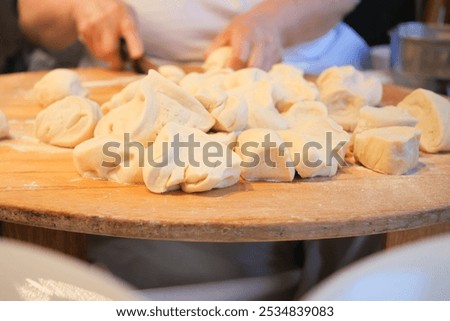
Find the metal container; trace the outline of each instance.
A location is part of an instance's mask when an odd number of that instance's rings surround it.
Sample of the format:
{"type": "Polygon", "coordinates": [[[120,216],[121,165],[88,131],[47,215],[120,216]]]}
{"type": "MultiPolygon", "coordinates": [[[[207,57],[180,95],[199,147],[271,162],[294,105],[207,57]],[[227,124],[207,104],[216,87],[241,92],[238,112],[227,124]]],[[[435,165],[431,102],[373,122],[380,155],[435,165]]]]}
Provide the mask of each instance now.
{"type": "Polygon", "coordinates": [[[398,25],[396,29],[391,32],[391,67],[393,71],[395,80],[401,84],[413,87],[421,87],[428,88],[443,93],[447,93],[450,86],[450,25],[433,25],[416,22],[409,22],[398,25]]]}

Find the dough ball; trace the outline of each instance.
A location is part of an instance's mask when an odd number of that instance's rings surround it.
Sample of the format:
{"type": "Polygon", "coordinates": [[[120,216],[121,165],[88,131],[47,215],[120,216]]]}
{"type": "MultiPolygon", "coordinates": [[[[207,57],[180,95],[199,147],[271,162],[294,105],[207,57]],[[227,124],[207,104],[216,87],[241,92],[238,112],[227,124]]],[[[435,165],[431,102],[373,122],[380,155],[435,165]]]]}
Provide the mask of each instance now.
{"type": "Polygon", "coordinates": [[[0,139],[7,137],[9,134],[9,124],[5,114],[0,110],[0,139]]]}
{"type": "Polygon", "coordinates": [[[210,54],[207,58],[205,62],[202,67],[206,70],[219,69],[225,68],[229,66],[230,61],[232,53],[232,48],[228,46],[224,46],[217,49],[210,54]]]}
{"type": "Polygon", "coordinates": [[[241,168],[242,172],[241,176],[248,181],[263,181],[286,182],[292,181],[295,175],[295,169],[292,165],[290,154],[281,137],[275,131],[268,129],[257,128],[246,130],[239,135],[235,151],[242,159],[241,168]]]}
{"type": "Polygon", "coordinates": [[[356,127],[353,133],[351,141],[350,148],[352,151],[355,136],[360,133],[370,129],[387,127],[400,126],[414,127],[417,123],[417,119],[414,117],[404,109],[393,106],[380,107],[380,108],[375,107],[365,106],[360,111],[359,119],[356,127]]]}
{"type": "Polygon", "coordinates": [[[277,109],[281,112],[285,112],[293,105],[297,102],[306,100],[311,101],[317,100],[319,96],[319,91],[314,83],[303,80],[299,82],[289,81],[273,82],[273,96],[277,109]]]}
{"type": "Polygon", "coordinates": [[[106,114],[112,110],[118,107],[127,103],[133,99],[139,89],[141,80],[137,80],[130,83],[119,92],[118,93],[113,95],[110,100],[104,103],[101,107],[103,114],[106,114]]]}
{"type": "Polygon", "coordinates": [[[123,140],[109,136],[102,136],[90,139],[76,146],[73,153],[73,157],[75,168],[82,177],[94,179],[104,179],[120,183],[139,184],[143,184],[143,179],[142,170],[144,166],[145,156],[146,151],[142,145],[139,149],[136,144],[130,145],[129,143],[125,144],[123,140]]]}
{"type": "Polygon", "coordinates": [[[46,107],[55,102],[69,96],[77,96],[86,97],[88,93],[83,87],[78,74],[74,71],[67,69],[55,69],[43,76],[35,85],[33,89],[33,93],[36,100],[41,106],[46,107]]]}
{"type": "Polygon", "coordinates": [[[161,75],[177,84],[186,76],[186,74],[183,69],[178,66],[174,65],[163,65],[158,68],[158,71],[161,75]]]}
{"type": "Polygon", "coordinates": [[[199,89],[195,97],[214,118],[216,122],[213,127],[213,130],[218,131],[230,132],[243,130],[247,127],[248,109],[245,99],[241,97],[227,94],[225,91],[219,88],[211,88],[205,87],[199,89]]]}
{"type": "Polygon", "coordinates": [[[35,136],[41,141],[52,145],[71,148],[88,139],[93,137],[94,129],[102,115],[98,104],[84,97],[73,96],[69,96],[52,104],[42,111],[36,116],[35,127],[35,136]]]}
{"type": "Polygon", "coordinates": [[[450,151],[450,102],[449,100],[431,91],[423,89],[418,89],[414,91],[398,104],[398,107],[405,109],[413,116],[418,119],[417,127],[421,132],[420,149],[429,153],[436,153],[442,151],[450,151]]]}
{"type": "Polygon", "coordinates": [[[280,115],[285,119],[287,123],[289,128],[294,128],[298,126],[303,123],[304,119],[310,116],[315,116],[328,117],[328,112],[327,107],[322,102],[318,101],[299,101],[293,105],[285,112],[280,115]]]}
{"type": "Polygon", "coordinates": [[[240,177],[240,157],[221,142],[215,141],[207,134],[197,129],[182,126],[175,123],[168,123],[161,130],[153,145],[149,146],[148,158],[145,164],[143,175],[145,184],[150,191],[156,193],[162,193],[179,189],[189,193],[208,191],[212,189],[223,188],[236,184],[240,177]],[[192,142],[189,147],[185,146],[187,142],[192,142]]]}
{"type": "Polygon", "coordinates": [[[301,82],[305,81],[304,76],[304,72],[303,70],[287,64],[280,63],[278,64],[274,64],[271,68],[269,72],[269,76],[275,81],[282,82],[286,81],[293,82],[301,82]]]}
{"type": "Polygon", "coordinates": [[[304,115],[296,124],[296,126],[288,130],[278,132],[288,146],[290,152],[297,171],[302,178],[308,178],[318,176],[334,176],[337,172],[338,168],[346,165],[345,158],[350,137],[333,119],[327,117],[310,115],[304,115]]]}
{"type": "Polygon", "coordinates": [[[368,168],[377,172],[394,175],[402,175],[415,168],[418,163],[419,155],[419,148],[420,132],[416,129],[412,127],[387,127],[383,128],[377,128],[368,130],[356,135],[355,140],[354,151],[355,159],[368,168]]]}
{"type": "Polygon", "coordinates": [[[286,120],[281,115],[275,107],[272,93],[273,89],[271,81],[261,80],[248,87],[246,91],[236,90],[229,94],[234,94],[245,99],[248,109],[248,115],[247,128],[264,128],[278,130],[287,129],[288,127],[286,120]]]}

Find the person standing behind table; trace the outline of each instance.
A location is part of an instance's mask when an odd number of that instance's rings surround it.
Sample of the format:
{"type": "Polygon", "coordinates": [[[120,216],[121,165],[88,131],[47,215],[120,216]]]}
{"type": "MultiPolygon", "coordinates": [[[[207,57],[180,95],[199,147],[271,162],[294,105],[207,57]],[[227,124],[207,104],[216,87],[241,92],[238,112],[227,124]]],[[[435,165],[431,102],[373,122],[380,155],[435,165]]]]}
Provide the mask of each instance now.
{"type": "MultiPolygon", "coordinates": [[[[327,67],[322,58],[317,64],[318,56],[331,58],[326,49],[335,48],[340,38],[348,45],[348,28],[338,21],[359,2],[355,0],[310,1],[306,0],[243,0],[215,1],[199,0],[195,1],[179,0],[126,1],[130,6],[116,0],[41,1],[19,0],[23,30],[34,42],[52,49],[63,49],[78,39],[82,40],[94,56],[107,62],[112,68],[122,68],[118,52],[118,45],[120,36],[126,40],[131,57],[137,58],[144,52],[154,58],[184,63],[199,62],[215,48],[225,45],[233,46],[233,57],[229,66],[236,68],[251,66],[267,69],[281,58],[288,62],[298,63],[310,59],[304,66],[315,65],[317,70],[327,67]]],[[[296,243],[289,242],[271,243],[237,243],[225,244],[146,241],[100,237],[91,237],[90,254],[93,259],[103,262],[116,274],[140,288],[176,285],[273,274],[295,268],[294,251],[296,243]]],[[[348,54],[346,60],[338,57],[341,64],[358,62],[361,57],[348,54]]],[[[365,48],[363,42],[351,32],[352,39],[357,39],[357,48],[365,48]]],[[[351,54],[360,51],[347,48],[351,54]]]]}
{"type": "Polygon", "coordinates": [[[339,23],[345,14],[351,11],[357,4],[359,0],[226,0],[222,1],[204,0],[127,0],[123,2],[116,0],[72,0],[66,1],[42,0],[37,3],[31,0],[19,0],[19,4],[23,29],[30,39],[50,49],[62,49],[78,39],[82,40],[93,56],[105,61],[113,68],[120,69],[122,65],[119,55],[119,37],[125,38],[132,58],[137,58],[144,52],[151,57],[178,63],[200,62],[215,48],[225,45],[231,45],[233,49],[233,58],[230,63],[230,67],[239,68],[250,66],[266,69],[283,58],[289,63],[298,63],[302,58],[317,64],[318,55],[322,57],[321,68],[329,67],[323,62],[328,55],[330,64],[359,63],[361,52],[365,50],[363,41],[347,26],[339,23]],[[343,59],[341,53],[331,49],[336,48],[340,43],[349,50],[343,59]],[[307,45],[296,50],[297,43],[307,45]],[[293,50],[284,52],[284,48],[293,50]],[[27,10],[31,5],[33,10],[27,10]],[[298,56],[302,52],[306,54],[298,56]]]}

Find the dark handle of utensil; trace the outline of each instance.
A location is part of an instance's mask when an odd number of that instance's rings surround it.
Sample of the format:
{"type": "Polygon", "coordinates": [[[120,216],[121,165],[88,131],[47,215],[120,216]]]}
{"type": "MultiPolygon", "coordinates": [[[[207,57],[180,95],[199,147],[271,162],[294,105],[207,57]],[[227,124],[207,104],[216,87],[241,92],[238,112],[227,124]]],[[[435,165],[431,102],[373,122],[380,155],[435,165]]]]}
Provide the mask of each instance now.
{"type": "Polygon", "coordinates": [[[132,68],[135,72],[143,74],[147,74],[148,70],[148,69],[143,68],[141,64],[142,57],[137,59],[132,59],[130,56],[126,42],[124,38],[120,38],[119,51],[120,57],[123,63],[131,62],[130,63],[132,68]]]}

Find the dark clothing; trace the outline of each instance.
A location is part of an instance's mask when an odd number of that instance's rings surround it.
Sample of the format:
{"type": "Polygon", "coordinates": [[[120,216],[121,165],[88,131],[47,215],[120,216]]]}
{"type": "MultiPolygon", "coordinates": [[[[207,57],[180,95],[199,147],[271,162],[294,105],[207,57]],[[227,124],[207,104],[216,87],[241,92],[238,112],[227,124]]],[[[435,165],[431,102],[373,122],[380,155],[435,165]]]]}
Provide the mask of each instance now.
{"type": "Polygon", "coordinates": [[[416,17],[415,9],[416,9],[415,1],[411,0],[362,0],[360,3],[351,13],[346,16],[344,21],[354,29],[367,43],[370,46],[389,43],[389,31],[399,23],[409,21],[414,21],[416,17]]]}
{"type": "Polygon", "coordinates": [[[26,70],[26,58],[25,60],[28,45],[21,33],[18,23],[17,2],[16,0],[1,0],[0,3],[0,73],[5,73],[26,70]]]}

